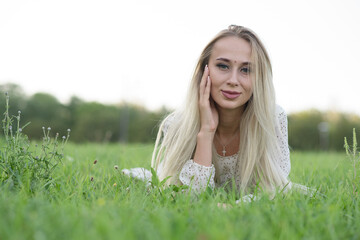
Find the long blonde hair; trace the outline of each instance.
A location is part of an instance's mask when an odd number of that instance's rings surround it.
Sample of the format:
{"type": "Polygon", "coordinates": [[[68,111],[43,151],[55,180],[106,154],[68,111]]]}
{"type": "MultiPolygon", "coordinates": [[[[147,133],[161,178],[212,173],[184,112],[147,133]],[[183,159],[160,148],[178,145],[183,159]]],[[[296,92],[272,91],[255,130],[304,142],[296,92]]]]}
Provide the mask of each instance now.
{"type": "MultiPolygon", "coordinates": [[[[199,96],[199,86],[205,65],[208,64],[209,60],[214,44],[220,39],[231,36],[239,37],[249,42],[251,49],[252,75],[251,76],[253,83],[253,94],[248,102],[242,117],[240,125],[241,132],[238,159],[235,174],[235,181],[239,190],[246,191],[258,184],[266,190],[272,190],[277,187],[283,187],[287,182],[276,160],[280,157],[279,148],[275,130],[277,124],[275,113],[275,93],[272,80],[272,69],[269,57],[266,50],[261,42],[254,32],[247,28],[230,24],[229,28],[220,32],[204,49],[201,54],[195,69],[189,88],[186,99],[182,107],[171,114],[161,123],[155,144],[152,160],[152,168],[157,169],[161,161],[162,166],[159,178],[163,179],[169,176],[173,176],[167,182],[174,184],[178,183],[178,176],[182,168],[187,161],[193,157],[196,145],[196,137],[200,129],[200,118],[198,102],[199,96]],[[166,127],[166,135],[162,134],[166,127]]],[[[216,168],[215,154],[213,154],[213,162],[216,168]]],[[[217,174],[214,181],[218,180],[217,174]]]]}

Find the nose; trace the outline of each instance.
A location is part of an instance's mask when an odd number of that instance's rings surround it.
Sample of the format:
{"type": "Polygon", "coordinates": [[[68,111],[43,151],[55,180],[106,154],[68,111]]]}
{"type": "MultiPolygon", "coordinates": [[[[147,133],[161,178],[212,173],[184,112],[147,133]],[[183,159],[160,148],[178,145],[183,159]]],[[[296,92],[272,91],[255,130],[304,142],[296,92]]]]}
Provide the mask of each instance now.
{"type": "Polygon", "coordinates": [[[236,71],[232,71],[231,75],[230,75],[228,80],[227,83],[228,85],[233,86],[238,86],[239,84],[238,76],[238,72],[236,71]]]}

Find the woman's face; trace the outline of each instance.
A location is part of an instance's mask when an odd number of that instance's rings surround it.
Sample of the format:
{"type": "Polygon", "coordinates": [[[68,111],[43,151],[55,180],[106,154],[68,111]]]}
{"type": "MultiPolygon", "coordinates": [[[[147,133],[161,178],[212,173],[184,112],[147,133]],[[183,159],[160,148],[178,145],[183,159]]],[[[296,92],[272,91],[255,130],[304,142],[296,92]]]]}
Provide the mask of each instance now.
{"type": "Polygon", "coordinates": [[[211,96],[219,108],[228,109],[238,109],[242,108],[252,95],[252,82],[250,78],[251,70],[251,49],[250,45],[246,40],[236,37],[226,37],[219,40],[215,43],[210,57],[208,66],[209,66],[211,85],[211,96]]]}

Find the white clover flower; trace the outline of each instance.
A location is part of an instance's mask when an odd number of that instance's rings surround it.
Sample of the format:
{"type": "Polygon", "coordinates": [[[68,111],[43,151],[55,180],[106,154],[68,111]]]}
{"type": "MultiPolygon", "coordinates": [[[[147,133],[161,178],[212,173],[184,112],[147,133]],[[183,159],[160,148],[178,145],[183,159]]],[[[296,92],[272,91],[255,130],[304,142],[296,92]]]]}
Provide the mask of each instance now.
{"type": "Polygon", "coordinates": [[[118,165],[115,165],[114,168],[115,169],[117,170],[118,169],[118,165]]]}
{"type": "Polygon", "coordinates": [[[47,130],[50,131],[51,129],[51,127],[48,127],[47,130]]]}
{"type": "Polygon", "coordinates": [[[70,132],[72,130],[68,129],[67,128],[67,132],[70,132]]]}
{"type": "Polygon", "coordinates": [[[19,128],[19,132],[22,132],[22,128],[19,128]]]}

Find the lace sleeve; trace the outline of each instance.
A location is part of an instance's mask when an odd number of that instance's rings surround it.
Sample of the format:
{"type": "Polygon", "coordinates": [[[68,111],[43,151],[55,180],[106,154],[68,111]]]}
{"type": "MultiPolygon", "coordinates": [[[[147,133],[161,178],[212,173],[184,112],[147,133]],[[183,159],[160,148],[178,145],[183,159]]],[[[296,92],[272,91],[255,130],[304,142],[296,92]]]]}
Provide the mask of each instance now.
{"type": "Polygon", "coordinates": [[[214,177],[215,175],[215,168],[213,164],[211,167],[207,167],[196,163],[192,160],[188,160],[185,164],[180,173],[179,178],[182,183],[182,184],[186,185],[191,186],[193,191],[198,192],[204,191],[207,186],[213,188],[215,187],[214,177]]]}
{"type": "Polygon", "coordinates": [[[280,156],[278,160],[279,162],[280,167],[283,171],[286,177],[288,177],[291,168],[290,159],[290,155],[288,143],[288,127],[287,116],[284,110],[279,106],[277,106],[277,111],[278,125],[276,129],[277,139],[279,144],[280,150],[280,156]]]}
{"type": "MultiPolygon", "coordinates": [[[[215,185],[214,179],[215,173],[215,169],[214,164],[210,167],[203,166],[196,163],[192,160],[188,160],[185,164],[180,172],[179,176],[179,180],[180,180],[182,184],[190,186],[194,192],[200,192],[204,190],[208,186],[214,189],[215,185]]],[[[171,125],[174,123],[175,119],[174,113],[168,116],[164,121],[162,129],[162,133],[165,137],[171,125]]],[[[163,162],[160,162],[158,169],[158,175],[162,171],[163,162]]]]}
{"type": "MultiPolygon", "coordinates": [[[[164,136],[166,135],[168,130],[170,126],[174,120],[174,116],[173,113],[172,113],[163,120],[162,135],[164,136]]],[[[163,168],[164,162],[165,161],[161,161],[158,167],[157,168],[157,175],[159,176],[163,168]]]]}

